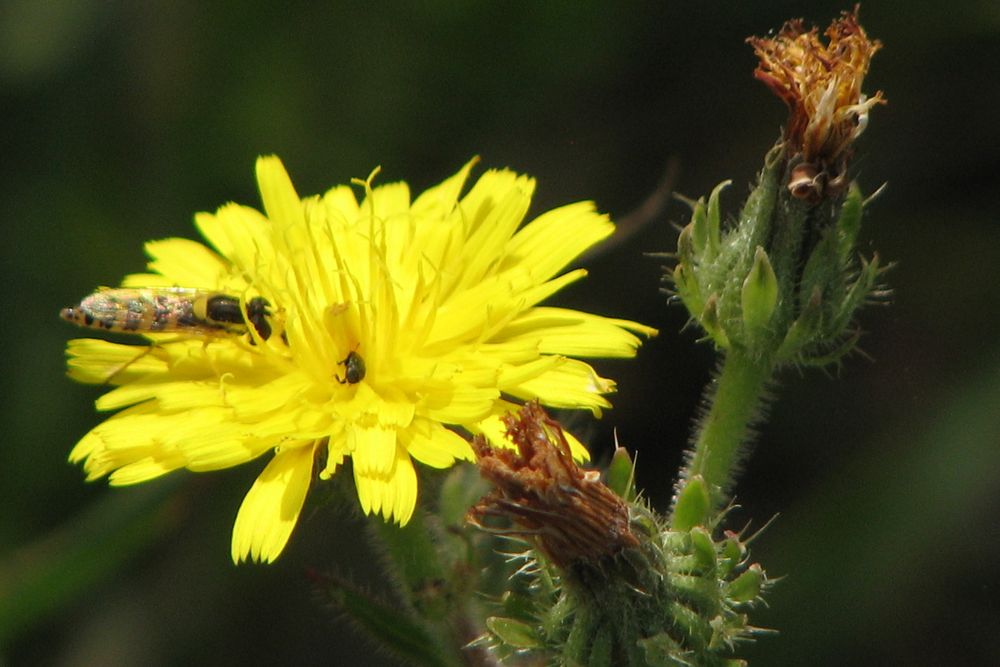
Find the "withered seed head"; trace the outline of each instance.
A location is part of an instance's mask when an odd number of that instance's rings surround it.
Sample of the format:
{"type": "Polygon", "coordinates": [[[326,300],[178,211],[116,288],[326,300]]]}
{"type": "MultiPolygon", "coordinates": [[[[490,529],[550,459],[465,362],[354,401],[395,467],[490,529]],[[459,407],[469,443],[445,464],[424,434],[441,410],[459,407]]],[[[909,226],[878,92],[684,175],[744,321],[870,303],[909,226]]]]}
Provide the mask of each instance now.
{"type": "Polygon", "coordinates": [[[886,103],[880,90],[869,98],[860,90],[872,57],[882,46],[878,40],[870,40],[858,20],[859,5],[851,12],[845,12],[825,30],[828,44],[823,43],[815,27],[806,31],[802,19],[787,21],[774,39],[750,37],[748,41],[761,61],[753,74],[788,105],[790,114],[785,133],[791,159],[803,162],[809,166],[792,175],[788,187],[795,197],[812,200],[841,193],[847,185],[845,172],[852,144],[863,132],[868,122],[868,112],[875,104],[886,103]]]}
{"type": "Polygon", "coordinates": [[[472,441],[482,476],[496,487],[468,511],[467,521],[489,530],[482,522],[486,516],[508,517],[517,526],[511,533],[530,540],[557,566],[562,568],[579,561],[593,562],[639,543],[629,528],[628,508],[624,501],[600,481],[597,471],[584,471],[575,464],[560,425],[546,414],[536,401],[524,406],[518,415],[509,414],[503,418],[508,434],[518,451],[492,448],[481,435],[472,441]]]}

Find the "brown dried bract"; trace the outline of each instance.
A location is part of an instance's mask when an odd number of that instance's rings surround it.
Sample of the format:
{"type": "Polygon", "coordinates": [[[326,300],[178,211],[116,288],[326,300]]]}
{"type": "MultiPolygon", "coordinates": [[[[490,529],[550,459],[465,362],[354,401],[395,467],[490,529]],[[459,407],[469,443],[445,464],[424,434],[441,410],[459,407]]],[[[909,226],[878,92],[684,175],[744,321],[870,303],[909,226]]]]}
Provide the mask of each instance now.
{"type": "Polygon", "coordinates": [[[787,104],[790,114],[785,136],[793,159],[798,158],[809,166],[793,176],[788,185],[794,196],[811,200],[838,194],[846,187],[846,168],[852,144],[863,132],[868,122],[868,112],[874,105],[886,102],[880,90],[869,98],[860,90],[872,57],[882,46],[878,40],[870,40],[858,20],[859,4],[851,13],[845,12],[824,31],[829,44],[822,43],[816,27],[806,31],[802,19],[787,21],[774,39],[751,37],[747,40],[761,61],[753,74],[787,104]]]}
{"type": "Polygon", "coordinates": [[[492,448],[481,435],[473,440],[481,475],[496,487],[468,511],[467,520],[481,527],[487,516],[508,517],[517,527],[508,532],[530,540],[556,565],[562,568],[581,561],[593,562],[639,544],[629,527],[628,508],[624,501],[600,481],[597,471],[584,471],[573,462],[569,446],[558,422],[550,418],[537,402],[523,406],[519,416],[507,415],[504,420],[510,438],[517,447],[517,451],[492,448]]]}

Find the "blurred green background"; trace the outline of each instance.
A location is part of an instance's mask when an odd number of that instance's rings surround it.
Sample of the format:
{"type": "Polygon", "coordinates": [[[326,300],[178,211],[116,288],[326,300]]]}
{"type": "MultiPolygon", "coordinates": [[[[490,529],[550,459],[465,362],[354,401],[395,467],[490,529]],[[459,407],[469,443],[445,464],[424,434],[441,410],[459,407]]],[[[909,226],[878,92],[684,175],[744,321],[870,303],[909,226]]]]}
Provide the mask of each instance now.
{"type": "MultiPolygon", "coordinates": [[[[784,107],[750,76],[756,60],[743,40],[799,15],[825,26],[846,3],[358,3],[126,2],[6,0],[0,7],[0,106],[2,153],[0,242],[2,464],[0,471],[0,665],[381,664],[367,643],[314,599],[305,570],[333,568],[380,587],[378,570],[356,534],[364,525],[350,508],[323,506],[308,511],[277,565],[233,567],[228,544],[235,511],[264,462],[210,475],[178,474],[145,486],[110,490],[65,461],[74,442],[101,419],[91,404],[101,391],[64,379],[63,344],[77,332],[57,320],[58,309],[143,267],[145,239],[193,235],[192,215],[231,200],[258,206],[252,165],[257,154],[279,153],[301,194],[316,193],[383,165],[382,182],[406,178],[415,191],[439,181],[477,153],[485,166],[508,166],[539,178],[535,212],[584,198],[621,217],[653,191],[669,160],[677,160],[677,191],[696,198],[732,177],[725,205],[734,212],[785,117],[784,107]]],[[[787,371],[740,484],[732,527],[781,515],[755,543],[755,555],[771,575],[786,575],[754,620],[782,632],[742,651],[753,665],[1000,664],[1000,299],[1000,120],[1000,6],[992,0],[869,2],[860,14],[869,34],[885,42],[865,89],[884,89],[890,104],[875,110],[854,167],[864,191],[890,184],[866,217],[861,246],[895,262],[893,305],[863,311],[863,351],[834,373],[787,371]]],[[[673,201],[660,219],[588,264],[592,275],[555,301],[656,325],[663,331],[634,361],[597,364],[621,384],[614,406],[588,433],[597,458],[609,455],[613,434],[639,454],[641,486],[664,509],[713,358],[657,290],[659,264],[642,253],[670,249],[686,207],[673,201]]]]}

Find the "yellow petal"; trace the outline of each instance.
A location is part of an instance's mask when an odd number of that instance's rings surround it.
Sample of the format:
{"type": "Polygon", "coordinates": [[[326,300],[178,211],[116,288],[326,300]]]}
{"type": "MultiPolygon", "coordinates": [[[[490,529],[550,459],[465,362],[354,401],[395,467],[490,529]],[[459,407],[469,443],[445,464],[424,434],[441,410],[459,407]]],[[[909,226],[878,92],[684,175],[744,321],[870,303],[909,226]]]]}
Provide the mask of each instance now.
{"type": "Polygon", "coordinates": [[[410,195],[409,186],[403,182],[396,182],[380,185],[372,190],[372,199],[366,198],[360,205],[360,211],[363,216],[372,213],[370,206],[374,205],[374,216],[384,224],[384,222],[401,216],[408,216],[410,207],[410,195]]]}
{"type": "Polygon", "coordinates": [[[239,510],[233,530],[231,549],[232,560],[237,563],[247,559],[259,562],[272,562],[280,555],[297,521],[309,487],[313,464],[313,446],[301,446],[285,449],[274,456],[247,494],[239,510]]]}
{"type": "Polygon", "coordinates": [[[203,235],[221,254],[234,264],[238,271],[230,271],[230,281],[240,284],[242,275],[259,275],[263,269],[274,269],[275,261],[272,244],[270,240],[271,226],[266,218],[258,211],[249,207],[235,204],[228,204],[219,208],[215,214],[200,213],[195,216],[195,223],[203,235]]]}
{"type": "Polygon", "coordinates": [[[257,159],[256,166],[256,172],[258,184],[266,214],[272,225],[279,228],[284,228],[296,226],[304,226],[305,223],[301,201],[281,160],[275,156],[262,156],[257,159]]]}
{"type": "Polygon", "coordinates": [[[523,384],[530,380],[540,376],[564,362],[564,358],[556,356],[545,356],[525,364],[505,366],[495,382],[502,391],[511,387],[515,387],[523,384]]]}
{"type": "Polygon", "coordinates": [[[431,218],[445,218],[452,212],[457,203],[459,195],[474,165],[480,160],[477,156],[467,162],[458,172],[438,185],[428,189],[421,193],[413,203],[411,209],[413,215],[431,218]]]}
{"type": "Polygon", "coordinates": [[[595,416],[599,416],[602,408],[610,407],[610,403],[601,395],[615,391],[615,382],[601,377],[586,363],[572,359],[566,358],[563,363],[539,376],[514,387],[506,388],[507,393],[523,400],[539,399],[542,404],[559,408],[578,408],[589,409],[595,416]]]}
{"type": "Polygon", "coordinates": [[[519,179],[488,211],[466,240],[456,261],[461,263],[462,269],[454,289],[463,289],[481,282],[488,273],[494,271],[503,256],[503,249],[527,213],[531,196],[527,186],[527,181],[519,179]]]}
{"type": "Polygon", "coordinates": [[[394,462],[387,474],[381,475],[364,472],[355,464],[354,469],[355,482],[362,510],[367,514],[380,514],[387,520],[393,520],[404,526],[411,517],[416,504],[417,486],[416,474],[409,456],[402,447],[397,447],[394,462]]]}
{"type": "Polygon", "coordinates": [[[488,170],[478,179],[469,192],[460,200],[461,218],[465,227],[466,238],[470,236],[485,223],[492,210],[502,201],[512,195],[530,198],[535,190],[535,179],[502,168],[501,170],[488,170]]]}
{"type": "Polygon", "coordinates": [[[470,445],[463,437],[433,421],[422,419],[414,422],[411,427],[400,433],[400,442],[411,457],[424,464],[434,468],[447,468],[456,460],[474,461],[475,457],[470,445]]]}
{"type": "Polygon", "coordinates": [[[185,459],[180,453],[157,449],[148,456],[126,464],[115,463],[116,469],[109,476],[109,483],[114,486],[125,486],[145,482],[183,467],[185,459]]]}
{"type": "Polygon", "coordinates": [[[71,339],[66,348],[68,375],[73,379],[83,383],[100,384],[111,382],[122,384],[134,381],[151,373],[166,372],[168,353],[145,346],[113,343],[105,340],[87,338],[71,339]]]}
{"type": "Polygon", "coordinates": [[[540,281],[548,280],[588,248],[609,236],[615,229],[608,216],[597,213],[592,202],[581,202],[561,207],[543,214],[529,223],[513,237],[507,247],[507,254],[501,268],[516,263],[531,267],[534,276],[540,281]]]}
{"type": "Polygon", "coordinates": [[[209,289],[221,289],[228,285],[231,268],[221,257],[201,243],[181,238],[170,238],[163,240],[146,242],[145,249],[151,260],[148,265],[150,270],[161,275],[173,285],[209,289]]]}
{"type": "Polygon", "coordinates": [[[419,406],[419,413],[428,418],[448,424],[460,424],[471,423],[483,418],[490,410],[494,402],[499,396],[499,389],[491,387],[482,388],[460,385],[455,385],[448,389],[429,392],[423,398],[419,406]]]}
{"type": "Polygon", "coordinates": [[[321,202],[325,209],[327,219],[340,226],[346,225],[350,221],[356,220],[359,213],[359,206],[351,186],[341,185],[330,189],[323,195],[321,202]]]}
{"type": "Polygon", "coordinates": [[[356,424],[347,431],[348,445],[357,475],[383,476],[388,474],[392,467],[396,456],[397,445],[395,428],[379,425],[367,427],[356,424]]]}
{"type": "Polygon", "coordinates": [[[327,436],[325,450],[326,460],[325,465],[319,473],[319,477],[324,481],[330,479],[349,453],[347,449],[346,440],[342,423],[338,423],[334,431],[327,436]]]}
{"type": "Polygon", "coordinates": [[[76,463],[82,462],[89,481],[108,475],[111,485],[126,485],[145,481],[183,467],[186,461],[182,453],[164,443],[156,437],[155,429],[179,424],[156,414],[156,406],[152,403],[145,403],[125,410],[94,428],[75,446],[70,455],[70,461],[76,463]]]}
{"type": "Polygon", "coordinates": [[[546,354],[559,354],[577,357],[633,357],[641,341],[632,331],[647,336],[657,335],[656,329],[625,320],[607,318],[569,309],[542,307],[535,307],[512,320],[494,340],[509,343],[536,341],[539,347],[539,351],[546,354]]]}

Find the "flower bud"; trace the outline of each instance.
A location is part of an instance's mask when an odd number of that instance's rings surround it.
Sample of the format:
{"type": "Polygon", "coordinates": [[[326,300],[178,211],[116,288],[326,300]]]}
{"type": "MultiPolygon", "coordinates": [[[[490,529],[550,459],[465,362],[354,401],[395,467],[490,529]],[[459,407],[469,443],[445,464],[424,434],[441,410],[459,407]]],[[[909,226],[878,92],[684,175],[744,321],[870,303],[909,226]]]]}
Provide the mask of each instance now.
{"type": "Polygon", "coordinates": [[[719,197],[729,181],[718,184],[707,198],[693,202],[691,220],[678,236],[678,263],[666,276],[674,282],[674,292],[719,350],[738,351],[766,366],[832,363],[851,350],[856,337],[849,328],[858,308],[870,297],[884,295],[875,288],[880,269],[877,258],[858,266],[855,248],[865,201],[858,186],[851,183],[847,169],[854,142],[867,125],[869,110],[884,101],[880,92],[868,97],[860,90],[872,57],[881,45],[866,36],[854,9],[833,22],[822,37],[815,28],[807,30],[802,21],[789,21],[775,37],[748,39],[761,61],[754,74],[787,104],[790,114],[783,138],[765,157],[764,167],[743,208],[731,224],[723,225],[719,197]]]}
{"type": "MultiPolygon", "coordinates": [[[[746,546],[740,535],[728,531],[719,539],[712,537],[720,516],[708,521],[709,495],[701,476],[692,477],[679,497],[671,525],[640,500],[623,501],[588,472],[580,470],[569,455],[560,427],[534,404],[527,405],[518,417],[504,418],[518,452],[492,449],[481,437],[474,442],[481,474],[497,487],[469,512],[470,521],[482,527],[484,517],[509,518],[513,526],[491,526],[485,529],[523,540],[532,547],[520,557],[526,561],[513,577],[527,579],[513,604],[511,594],[500,601],[504,612],[487,621],[488,640],[501,656],[516,654],[535,656],[557,663],[596,667],[648,667],[652,665],[736,665],[733,653],[737,644],[752,639],[762,631],[748,624],[746,612],[758,602],[768,583],[761,566],[749,563],[746,546]]],[[[616,473],[608,475],[608,481],[631,477],[631,463],[620,449],[616,473]]]]}

